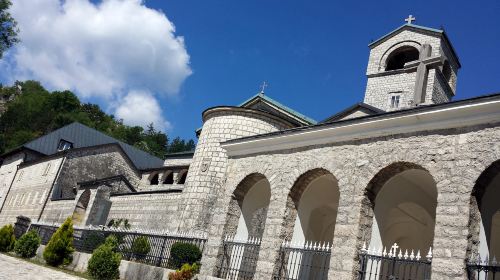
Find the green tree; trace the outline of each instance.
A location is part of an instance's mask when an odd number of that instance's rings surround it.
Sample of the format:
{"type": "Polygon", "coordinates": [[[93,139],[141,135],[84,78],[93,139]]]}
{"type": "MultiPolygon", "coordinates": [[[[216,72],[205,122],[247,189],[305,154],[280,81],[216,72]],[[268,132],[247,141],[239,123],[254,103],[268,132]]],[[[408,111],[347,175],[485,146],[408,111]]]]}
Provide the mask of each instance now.
{"type": "Polygon", "coordinates": [[[24,258],[30,258],[34,257],[39,246],[41,242],[41,239],[38,234],[35,230],[30,230],[19,238],[16,242],[15,244],[14,251],[19,255],[24,258]]]}
{"type": "Polygon", "coordinates": [[[115,236],[111,235],[106,238],[105,243],[101,245],[96,249],[93,252],[88,264],[87,270],[92,278],[100,280],[103,279],[119,279],[119,268],[121,260],[121,255],[115,252],[119,242],[115,236]]]}
{"type": "Polygon", "coordinates": [[[9,9],[12,4],[10,0],[0,0],[0,58],[2,58],[5,51],[11,47],[16,43],[19,42],[18,35],[17,23],[14,18],[10,15],[9,9]]]}
{"type": "Polygon", "coordinates": [[[52,266],[66,265],[72,262],[72,253],[74,252],[73,243],[73,225],[71,217],[68,217],[66,220],[52,236],[47,245],[43,253],[43,257],[47,263],[52,266]]]}
{"type": "Polygon", "coordinates": [[[14,230],[12,225],[9,224],[4,226],[0,229],[0,251],[2,252],[6,252],[10,251],[14,248],[15,240],[14,230]]]}

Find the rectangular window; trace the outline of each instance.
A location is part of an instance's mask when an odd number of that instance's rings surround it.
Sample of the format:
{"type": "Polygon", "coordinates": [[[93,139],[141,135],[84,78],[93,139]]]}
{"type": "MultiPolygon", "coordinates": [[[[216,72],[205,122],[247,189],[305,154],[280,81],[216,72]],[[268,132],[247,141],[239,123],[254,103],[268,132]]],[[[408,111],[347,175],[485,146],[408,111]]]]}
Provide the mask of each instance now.
{"type": "Polygon", "coordinates": [[[51,165],[52,164],[48,163],[47,164],[43,173],[43,176],[46,176],[48,173],[50,169],[51,165]]]}
{"type": "Polygon", "coordinates": [[[391,96],[391,106],[389,107],[394,108],[399,108],[400,96],[398,95],[395,95],[391,96]]]}
{"type": "Polygon", "coordinates": [[[67,150],[73,148],[73,143],[70,142],[62,139],[59,142],[58,147],[58,151],[62,151],[67,150]]]}

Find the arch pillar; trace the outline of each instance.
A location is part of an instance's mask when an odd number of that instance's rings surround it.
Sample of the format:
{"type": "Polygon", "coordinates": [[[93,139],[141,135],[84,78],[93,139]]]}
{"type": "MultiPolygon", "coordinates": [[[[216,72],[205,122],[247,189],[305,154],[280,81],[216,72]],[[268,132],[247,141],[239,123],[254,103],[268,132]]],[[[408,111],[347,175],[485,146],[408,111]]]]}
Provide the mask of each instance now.
{"type": "Polygon", "coordinates": [[[339,181],[340,196],[333,241],[328,279],[342,280],[347,279],[351,280],[358,276],[356,274],[358,267],[358,253],[361,248],[363,240],[363,228],[369,219],[362,215],[363,203],[365,203],[363,194],[358,191],[353,184],[349,184],[341,181],[339,181]]]}
{"type": "MultiPolygon", "coordinates": [[[[268,210],[267,217],[265,224],[265,229],[262,238],[254,279],[271,279],[278,259],[279,250],[284,238],[283,233],[283,217],[287,217],[286,213],[289,207],[288,202],[288,190],[290,189],[285,186],[273,185],[271,182],[272,189],[270,202],[268,210]],[[275,190],[281,190],[278,192],[275,190]]],[[[294,182],[290,182],[290,186],[292,186],[294,182]]],[[[282,180],[274,180],[277,181],[282,182],[282,180]]]]}
{"type": "Polygon", "coordinates": [[[456,175],[455,177],[450,176],[446,179],[442,180],[437,184],[438,192],[438,198],[437,202],[435,231],[433,248],[432,269],[432,279],[448,280],[449,279],[463,280],[467,278],[465,266],[465,261],[467,257],[469,228],[468,229],[470,214],[470,192],[474,183],[473,181],[456,175]]]}

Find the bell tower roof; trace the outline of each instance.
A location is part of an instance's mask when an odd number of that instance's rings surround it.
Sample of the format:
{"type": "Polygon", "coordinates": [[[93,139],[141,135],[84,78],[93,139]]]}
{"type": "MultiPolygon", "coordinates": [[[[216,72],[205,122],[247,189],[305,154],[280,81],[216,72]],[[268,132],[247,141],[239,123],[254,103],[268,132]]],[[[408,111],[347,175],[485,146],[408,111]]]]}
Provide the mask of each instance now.
{"type": "Polygon", "coordinates": [[[443,29],[437,29],[418,25],[411,23],[407,23],[386,34],[385,35],[370,43],[368,46],[372,49],[391,38],[397,35],[406,30],[442,38],[447,46],[451,51],[454,60],[459,69],[461,66],[458,56],[446,33],[443,29]]]}

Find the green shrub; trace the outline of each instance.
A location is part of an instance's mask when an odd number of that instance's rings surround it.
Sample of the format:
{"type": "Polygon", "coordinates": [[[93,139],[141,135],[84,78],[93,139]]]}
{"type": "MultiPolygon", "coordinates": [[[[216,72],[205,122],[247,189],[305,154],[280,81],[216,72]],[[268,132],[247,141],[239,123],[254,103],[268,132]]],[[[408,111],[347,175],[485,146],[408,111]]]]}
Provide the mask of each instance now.
{"type": "Polygon", "coordinates": [[[106,238],[106,242],[93,251],[92,255],[88,263],[87,271],[92,278],[100,280],[103,279],[119,279],[119,268],[121,260],[121,255],[115,252],[118,244],[118,239],[113,235],[111,235],[106,238]]]}
{"type": "Polygon", "coordinates": [[[9,224],[4,226],[0,229],[0,250],[1,252],[5,252],[12,251],[14,247],[15,242],[15,238],[13,226],[9,224]]]}
{"type": "Polygon", "coordinates": [[[43,257],[48,264],[53,266],[66,265],[72,262],[72,254],[74,250],[72,243],[73,243],[73,226],[72,221],[70,216],[52,236],[43,253],[43,257]]]}
{"type": "Polygon", "coordinates": [[[169,260],[168,267],[174,269],[180,269],[184,264],[197,263],[201,260],[202,254],[200,250],[197,246],[193,244],[180,242],[176,242],[171,246],[170,256],[169,260]]]}
{"type": "Polygon", "coordinates": [[[149,252],[151,248],[147,237],[145,236],[139,236],[134,240],[130,250],[133,254],[136,259],[141,259],[145,257],[149,252]]]}
{"type": "Polygon", "coordinates": [[[189,280],[193,278],[195,274],[199,273],[199,265],[195,263],[192,265],[186,264],[182,265],[182,267],[174,272],[169,273],[168,278],[170,280],[189,280]]]}
{"type": "Polygon", "coordinates": [[[15,244],[14,251],[19,255],[24,258],[30,258],[34,257],[39,246],[41,242],[41,239],[38,234],[35,230],[30,230],[30,231],[21,236],[19,240],[17,240],[15,244]]]}

